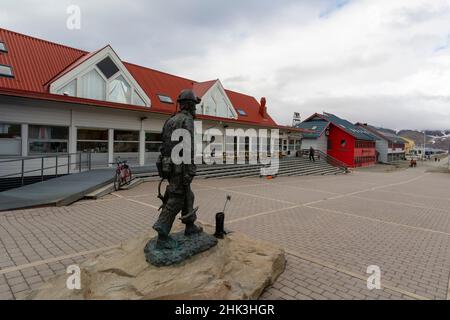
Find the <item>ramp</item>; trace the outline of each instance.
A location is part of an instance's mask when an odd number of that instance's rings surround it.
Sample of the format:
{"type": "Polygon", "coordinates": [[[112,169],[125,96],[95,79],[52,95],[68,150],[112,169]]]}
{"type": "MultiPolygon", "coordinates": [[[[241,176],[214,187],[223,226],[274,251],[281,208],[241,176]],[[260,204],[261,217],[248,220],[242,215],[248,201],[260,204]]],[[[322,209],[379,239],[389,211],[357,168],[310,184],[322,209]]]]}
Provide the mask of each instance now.
{"type": "Polygon", "coordinates": [[[68,175],[41,182],[2,192],[0,192],[0,211],[4,211],[43,206],[58,206],[67,205],[76,201],[82,198],[87,194],[113,181],[114,173],[114,169],[101,169],[68,175]]]}

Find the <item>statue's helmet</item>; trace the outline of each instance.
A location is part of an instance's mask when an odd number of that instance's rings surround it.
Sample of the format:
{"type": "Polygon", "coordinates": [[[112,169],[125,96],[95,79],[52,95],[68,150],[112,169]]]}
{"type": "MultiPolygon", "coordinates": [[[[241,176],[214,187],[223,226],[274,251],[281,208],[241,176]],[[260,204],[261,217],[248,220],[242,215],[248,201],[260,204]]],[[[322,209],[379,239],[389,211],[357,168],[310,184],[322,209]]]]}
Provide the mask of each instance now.
{"type": "Polygon", "coordinates": [[[188,102],[193,102],[194,104],[198,104],[201,102],[201,98],[197,97],[193,91],[194,90],[186,89],[184,91],[183,89],[178,97],[177,102],[179,102],[181,104],[188,102]]]}

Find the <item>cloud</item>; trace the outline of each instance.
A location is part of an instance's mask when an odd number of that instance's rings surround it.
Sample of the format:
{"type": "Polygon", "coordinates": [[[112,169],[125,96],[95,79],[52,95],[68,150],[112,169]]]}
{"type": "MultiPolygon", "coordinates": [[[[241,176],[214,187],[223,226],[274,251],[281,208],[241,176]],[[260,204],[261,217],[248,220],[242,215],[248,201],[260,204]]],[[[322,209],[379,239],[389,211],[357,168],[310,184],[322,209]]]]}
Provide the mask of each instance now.
{"type": "Polygon", "coordinates": [[[339,10],[345,6],[351,1],[349,0],[335,0],[331,5],[321,12],[319,15],[320,18],[324,18],[328,17],[333,13],[338,10],[339,10]]]}
{"type": "Polygon", "coordinates": [[[77,0],[43,1],[22,0],[3,3],[0,18],[3,27],[88,50],[95,50],[110,42],[124,60],[169,72],[201,81],[219,78],[227,88],[260,97],[267,96],[269,111],[280,124],[290,123],[293,112],[300,112],[304,118],[317,111],[327,111],[358,121],[387,125],[397,129],[413,127],[417,128],[444,129],[450,126],[449,90],[450,76],[450,25],[450,0],[370,0],[348,1],[343,0],[291,1],[250,0],[241,2],[204,0],[100,1],[77,0]],[[82,28],[79,32],[65,29],[66,9],[69,4],[79,4],[82,10],[82,28]]]}

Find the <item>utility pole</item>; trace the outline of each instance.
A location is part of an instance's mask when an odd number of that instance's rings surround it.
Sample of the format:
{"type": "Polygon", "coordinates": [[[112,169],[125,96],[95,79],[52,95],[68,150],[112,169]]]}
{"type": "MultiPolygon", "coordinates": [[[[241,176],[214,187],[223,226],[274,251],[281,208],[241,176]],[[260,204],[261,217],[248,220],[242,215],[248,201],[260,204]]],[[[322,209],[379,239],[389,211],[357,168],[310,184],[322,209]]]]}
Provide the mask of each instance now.
{"type": "Polygon", "coordinates": [[[424,137],[423,152],[423,160],[425,160],[426,152],[425,154],[426,150],[426,132],[424,129],[423,134],[424,132],[424,137]]]}

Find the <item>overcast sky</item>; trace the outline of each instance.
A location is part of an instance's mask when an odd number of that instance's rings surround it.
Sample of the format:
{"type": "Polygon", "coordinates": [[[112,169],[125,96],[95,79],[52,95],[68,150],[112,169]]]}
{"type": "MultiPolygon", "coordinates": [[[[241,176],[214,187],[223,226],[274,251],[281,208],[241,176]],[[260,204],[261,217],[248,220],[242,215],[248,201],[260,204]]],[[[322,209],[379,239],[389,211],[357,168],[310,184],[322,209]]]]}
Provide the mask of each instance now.
{"type": "Polygon", "coordinates": [[[110,43],[123,60],[201,81],[219,78],[226,88],[254,95],[258,100],[262,95],[267,97],[269,111],[279,124],[290,124],[294,112],[300,112],[303,118],[315,112],[332,112],[353,122],[359,121],[397,129],[450,129],[450,0],[308,0],[301,1],[243,0],[239,1],[193,0],[103,0],[39,0],[2,0],[0,19],[1,27],[91,51],[110,43]],[[67,8],[71,3],[81,7],[81,30],[70,30],[66,28],[67,8]]]}

